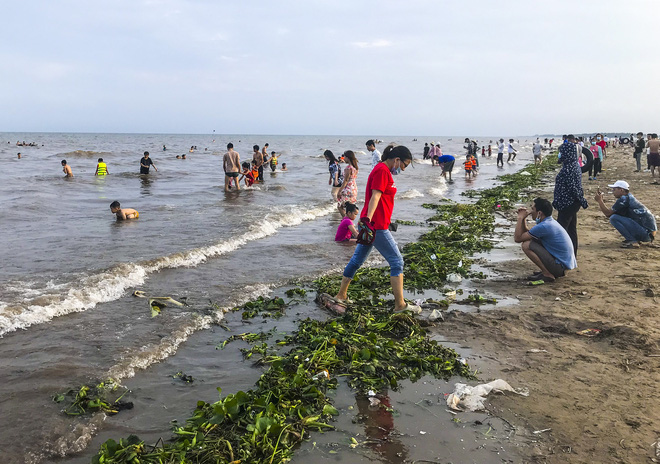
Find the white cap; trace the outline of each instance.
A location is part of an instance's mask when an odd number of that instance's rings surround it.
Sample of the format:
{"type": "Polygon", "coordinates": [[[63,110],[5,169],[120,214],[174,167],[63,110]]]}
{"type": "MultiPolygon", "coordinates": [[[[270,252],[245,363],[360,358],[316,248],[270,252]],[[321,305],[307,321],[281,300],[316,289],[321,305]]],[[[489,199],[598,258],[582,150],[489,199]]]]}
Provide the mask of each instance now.
{"type": "Polygon", "coordinates": [[[617,180],[614,184],[608,185],[609,188],[621,188],[627,190],[629,190],[629,184],[625,181],[621,180],[617,180]]]}

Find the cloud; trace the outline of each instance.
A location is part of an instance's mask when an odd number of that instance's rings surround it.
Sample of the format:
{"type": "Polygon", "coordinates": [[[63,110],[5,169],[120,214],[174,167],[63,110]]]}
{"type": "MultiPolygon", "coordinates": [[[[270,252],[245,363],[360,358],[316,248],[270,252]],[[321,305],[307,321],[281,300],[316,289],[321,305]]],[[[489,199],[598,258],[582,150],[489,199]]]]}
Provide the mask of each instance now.
{"type": "Polygon", "coordinates": [[[379,39],[368,42],[353,42],[352,45],[359,48],[378,48],[389,47],[393,45],[390,41],[383,39],[379,39]]]}

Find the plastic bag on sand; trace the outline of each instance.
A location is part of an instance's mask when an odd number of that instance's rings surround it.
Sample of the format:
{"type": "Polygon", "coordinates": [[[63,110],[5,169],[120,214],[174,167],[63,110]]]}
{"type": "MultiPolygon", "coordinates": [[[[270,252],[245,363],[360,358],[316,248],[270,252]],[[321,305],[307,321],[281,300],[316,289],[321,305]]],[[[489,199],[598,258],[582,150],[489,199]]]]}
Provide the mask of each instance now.
{"type": "Polygon", "coordinates": [[[457,283],[461,282],[462,281],[462,277],[459,274],[455,273],[449,273],[446,278],[448,282],[457,283]]]}
{"type": "Polygon", "coordinates": [[[525,389],[521,389],[517,390],[512,387],[505,381],[500,378],[491,382],[474,386],[470,386],[459,383],[455,384],[454,392],[449,395],[447,399],[447,403],[448,407],[454,410],[463,410],[474,411],[483,410],[486,397],[491,391],[500,392],[509,391],[524,396],[528,396],[529,392],[525,389]]]}

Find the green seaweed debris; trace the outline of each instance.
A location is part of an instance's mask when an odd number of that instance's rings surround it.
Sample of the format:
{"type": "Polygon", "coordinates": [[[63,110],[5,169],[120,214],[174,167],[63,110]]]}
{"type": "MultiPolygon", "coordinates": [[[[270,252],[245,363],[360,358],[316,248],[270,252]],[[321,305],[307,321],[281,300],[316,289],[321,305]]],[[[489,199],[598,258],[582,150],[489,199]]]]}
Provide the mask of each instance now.
{"type": "Polygon", "coordinates": [[[108,379],[95,385],[85,385],[54,396],[53,401],[57,403],[64,403],[66,407],[61,411],[68,415],[77,416],[102,411],[109,415],[117,414],[119,411],[133,408],[133,402],[124,402],[120,400],[130,391],[112,379],[108,379]]]}
{"type": "MultiPolygon", "coordinates": [[[[331,418],[339,412],[331,403],[328,393],[337,387],[339,378],[345,379],[350,386],[363,393],[369,390],[399,389],[403,379],[416,380],[428,375],[446,379],[453,375],[474,378],[468,366],[460,361],[456,352],[444,347],[428,337],[421,321],[409,314],[392,314],[392,302],[380,298],[390,291],[388,269],[371,268],[358,271],[348,294],[354,302],[344,315],[324,321],[307,319],[300,322],[297,331],[274,345],[264,342],[242,352],[247,357],[258,356],[267,369],[251,390],[223,396],[213,403],[199,401],[193,414],[184,425],[175,427],[173,440],[150,448],[136,437],[104,443],[92,462],[101,464],[228,463],[271,464],[289,462],[296,446],[313,432],[332,429],[331,418]]],[[[406,289],[413,291],[442,287],[451,273],[469,276],[470,254],[491,248],[490,236],[494,233],[494,211],[511,208],[521,197],[523,190],[542,181],[544,173],[556,166],[556,157],[547,157],[540,166],[529,165],[519,173],[502,177],[500,186],[467,194],[479,200],[469,204],[443,203],[425,206],[435,212],[430,221],[435,226],[415,243],[403,247],[406,289]]],[[[287,304],[281,299],[261,298],[234,310],[243,310],[243,319],[284,311],[287,304]]],[[[336,293],[341,279],[340,275],[324,276],[314,282],[317,292],[336,293]]]]}

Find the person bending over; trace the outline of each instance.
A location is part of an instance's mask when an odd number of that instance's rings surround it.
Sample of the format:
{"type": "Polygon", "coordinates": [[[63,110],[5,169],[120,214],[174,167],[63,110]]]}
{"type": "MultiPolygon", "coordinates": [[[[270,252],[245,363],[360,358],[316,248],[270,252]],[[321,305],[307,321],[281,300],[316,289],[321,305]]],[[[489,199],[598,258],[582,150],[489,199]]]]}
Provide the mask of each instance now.
{"type": "Polygon", "coordinates": [[[130,208],[121,208],[120,204],[117,200],[111,203],[110,207],[112,214],[116,214],[117,220],[136,219],[139,217],[139,213],[135,210],[130,208]]]}
{"type": "Polygon", "coordinates": [[[531,280],[542,280],[546,282],[554,282],[557,277],[565,276],[565,270],[575,269],[577,265],[572,243],[568,234],[564,228],[552,218],[553,207],[547,199],[536,198],[530,211],[522,207],[518,211],[518,217],[514,235],[515,242],[520,243],[523,251],[530,260],[541,270],[527,278],[531,280]],[[537,224],[529,230],[525,219],[531,215],[537,224]]]}
{"type": "Polygon", "coordinates": [[[604,203],[603,198],[603,194],[599,189],[595,197],[602,212],[608,217],[610,222],[624,238],[621,248],[638,248],[640,242],[653,242],[657,229],[656,221],[654,215],[629,192],[629,185],[626,181],[618,180],[613,184],[607,186],[613,189],[613,195],[617,199],[610,209],[604,203]]]}

